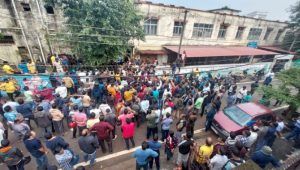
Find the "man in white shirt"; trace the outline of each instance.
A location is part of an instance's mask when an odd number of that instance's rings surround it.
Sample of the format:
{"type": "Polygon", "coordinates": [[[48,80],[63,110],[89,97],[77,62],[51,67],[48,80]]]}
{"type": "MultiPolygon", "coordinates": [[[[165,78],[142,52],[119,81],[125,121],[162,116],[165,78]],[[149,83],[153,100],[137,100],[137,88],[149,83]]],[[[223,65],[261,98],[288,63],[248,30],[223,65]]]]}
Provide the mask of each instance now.
{"type": "Polygon", "coordinates": [[[221,147],[220,151],[221,152],[217,154],[211,159],[210,160],[209,166],[211,170],[221,170],[226,163],[227,163],[228,159],[228,158],[225,154],[226,152],[223,147],[222,149],[221,147]]]}
{"type": "Polygon", "coordinates": [[[55,89],[55,94],[59,94],[61,96],[59,97],[66,98],[67,96],[67,88],[65,87],[64,82],[62,84],[55,89]]]}
{"type": "Polygon", "coordinates": [[[101,110],[97,108],[96,104],[92,104],[92,110],[91,108],[90,113],[95,113],[95,118],[98,119],[100,115],[101,110]]]}
{"type": "Polygon", "coordinates": [[[111,111],[112,111],[111,107],[105,102],[105,103],[100,104],[99,109],[103,115],[106,115],[107,114],[106,110],[109,109],[111,111]]]}
{"type": "Polygon", "coordinates": [[[243,97],[247,95],[247,91],[246,86],[242,86],[244,87],[242,88],[238,91],[236,102],[236,104],[241,103],[241,102],[243,98],[243,97]]]}
{"type": "Polygon", "coordinates": [[[149,108],[150,104],[149,105],[149,100],[145,100],[147,99],[143,100],[140,102],[141,111],[146,114],[149,108]]]}
{"type": "Polygon", "coordinates": [[[169,104],[165,103],[163,107],[161,117],[162,115],[162,119],[165,119],[166,118],[166,114],[168,113],[172,115],[172,108],[167,105],[169,104]]]}
{"type": "Polygon", "coordinates": [[[256,142],[258,134],[257,135],[258,128],[257,126],[253,126],[250,132],[250,134],[247,138],[247,143],[246,141],[245,145],[247,148],[251,148],[252,145],[256,142]]]}

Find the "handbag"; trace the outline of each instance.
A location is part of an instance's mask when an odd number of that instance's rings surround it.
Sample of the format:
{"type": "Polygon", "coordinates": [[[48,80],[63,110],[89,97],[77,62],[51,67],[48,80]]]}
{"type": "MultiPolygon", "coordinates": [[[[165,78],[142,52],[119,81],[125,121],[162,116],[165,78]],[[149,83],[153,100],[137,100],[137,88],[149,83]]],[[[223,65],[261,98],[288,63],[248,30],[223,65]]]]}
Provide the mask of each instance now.
{"type": "Polygon", "coordinates": [[[70,127],[68,128],[73,128],[73,129],[77,127],[77,123],[73,121],[71,122],[70,122],[68,126],[70,127]]]}

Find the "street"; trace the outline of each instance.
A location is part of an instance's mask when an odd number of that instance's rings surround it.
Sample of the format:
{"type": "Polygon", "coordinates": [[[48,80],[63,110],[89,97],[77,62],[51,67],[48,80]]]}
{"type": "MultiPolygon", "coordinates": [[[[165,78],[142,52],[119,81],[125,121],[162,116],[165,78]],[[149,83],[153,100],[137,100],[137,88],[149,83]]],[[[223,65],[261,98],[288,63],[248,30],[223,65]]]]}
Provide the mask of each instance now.
{"type": "MultiPolygon", "coordinates": [[[[63,138],[70,144],[70,148],[74,150],[75,153],[80,155],[80,163],[76,167],[81,165],[85,166],[89,169],[103,169],[107,170],[114,169],[135,169],[135,160],[131,156],[135,149],[138,148],[143,141],[146,140],[146,123],[144,123],[138,128],[136,128],[134,139],[136,144],[136,147],[129,150],[126,149],[124,140],[122,139],[122,135],[119,127],[117,127],[117,139],[113,141],[113,153],[111,154],[107,153],[103,154],[100,148],[97,152],[97,157],[95,166],[89,168],[88,163],[83,161],[83,155],[79,148],[78,143],[77,144],[78,139],[72,139],[72,132],[68,131],[64,134],[63,138]]],[[[218,136],[212,131],[205,132],[203,129],[204,128],[205,116],[201,117],[199,116],[195,124],[195,133],[194,140],[200,145],[204,143],[206,137],[212,137],[214,141],[218,136]]],[[[163,151],[164,147],[160,150],[161,155],[160,157],[162,169],[172,169],[175,165],[175,160],[167,162],[166,157],[163,151]]],[[[25,155],[29,155],[22,141],[16,141],[14,135],[10,133],[9,138],[13,146],[17,146],[19,148],[23,151],[25,155]]],[[[50,151],[47,155],[51,165],[57,165],[56,160],[50,151]]],[[[36,167],[35,160],[32,160],[29,164],[24,167],[27,169],[35,169],[36,167]]],[[[251,82],[244,82],[242,83],[238,83],[238,89],[245,85],[249,90],[251,82]]],[[[260,99],[260,95],[256,92],[253,97],[254,103],[260,99]]],[[[283,106],[275,111],[276,114],[281,112],[286,108],[283,106]]],[[[226,104],[226,94],[222,100],[222,109],[226,104]]],[[[0,169],[7,169],[7,167],[3,165],[0,165],[0,169]]],[[[175,122],[171,129],[175,130],[175,122]]],[[[40,137],[41,141],[45,141],[45,139],[40,137]]],[[[276,84],[277,80],[274,80],[274,84],[276,84]]],[[[39,136],[40,132],[37,132],[37,136],[39,136]]],[[[176,153],[174,158],[176,160],[176,153]]],[[[67,126],[65,123],[65,127],[67,126]]]]}

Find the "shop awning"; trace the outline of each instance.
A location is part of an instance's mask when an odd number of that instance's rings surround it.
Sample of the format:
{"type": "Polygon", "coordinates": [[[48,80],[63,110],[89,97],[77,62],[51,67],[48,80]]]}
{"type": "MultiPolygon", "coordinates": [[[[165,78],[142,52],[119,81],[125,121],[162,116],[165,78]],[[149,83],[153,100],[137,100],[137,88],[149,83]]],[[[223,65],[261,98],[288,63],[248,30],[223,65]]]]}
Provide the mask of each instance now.
{"type": "MultiPolygon", "coordinates": [[[[186,57],[188,58],[205,57],[212,57],[231,56],[249,56],[268,55],[275,55],[280,54],[275,52],[258,49],[248,47],[234,46],[182,46],[181,49],[181,54],[186,53],[186,57]]],[[[178,53],[178,46],[164,46],[164,48],[173,52],[178,53]]]]}
{"type": "Polygon", "coordinates": [[[166,51],[162,50],[139,50],[138,52],[139,54],[148,55],[161,55],[166,54],[166,51]]]}

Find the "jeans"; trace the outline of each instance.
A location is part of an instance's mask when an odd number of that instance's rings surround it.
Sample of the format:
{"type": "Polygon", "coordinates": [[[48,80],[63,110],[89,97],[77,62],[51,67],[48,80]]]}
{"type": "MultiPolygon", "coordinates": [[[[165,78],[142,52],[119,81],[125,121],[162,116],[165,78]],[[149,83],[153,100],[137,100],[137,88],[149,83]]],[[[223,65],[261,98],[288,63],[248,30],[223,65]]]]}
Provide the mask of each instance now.
{"type": "Polygon", "coordinates": [[[89,161],[90,159],[90,166],[91,166],[95,163],[96,155],[96,150],[94,153],[90,154],[85,153],[84,155],[84,159],[85,161],[89,161]]]}
{"type": "Polygon", "coordinates": [[[24,170],[24,164],[25,166],[24,161],[25,160],[21,160],[17,165],[12,166],[8,166],[8,169],[11,170],[24,170]]]}
{"type": "Polygon", "coordinates": [[[148,163],[144,165],[139,165],[136,161],[136,170],[142,170],[140,169],[147,170],[148,170],[148,163]]]}
{"type": "Polygon", "coordinates": [[[131,141],[132,145],[132,147],[135,147],[135,143],[133,137],[129,137],[131,138],[124,138],[126,144],[126,148],[129,150],[130,148],[129,143],[129,139],[131,141]]]}
{"type": "Polygon", "coordinates": [[[158,128],[157,127],[151,128],[147,127],[147,139],[149,139],[152,133],[153,138],[155,135],[156,134],[158,133],[158,128]]]}
{"type": "Polygon", "coordinates": [[[153,150],[158,153],[158,156],[154,158],[150,159],[149,164],[150,169],[152,169],[153,165],[153,163],[155,160],[156,168],[158,170],[160,169],[160,160],[159,162],[160,155],[160,151],[158,150],[153,150]]]}
{"type": "Polygon", "coordinates": [[[166,146],[165,151],[165,152],[167,156],[167,160],[169,160],[173,157],[173,153],[170,148],[167,148],[166,146]]]}
{"type": "Polygon", "coordinates": [[[285,137],[287,140],[292,139],[290,138],[298,139],[300,134],[300,128],[296,127],[295,127],[292,132],[285,137]]]}
{"type": "Polygon", "coordinates": [[[46,155],[45,154],[41,156],[37,158],[36,157],[36,161],[38,168],[39,169],[46,169],[44,168],[48,167],[48,159],[46,155]]]}
{"type": "Polygon", "coordinates": [[[162,128],[161,132],[162,130],[162,141],[163,141],[168,137],[169,131],[170,130],[163,130],[162,128]]]}

